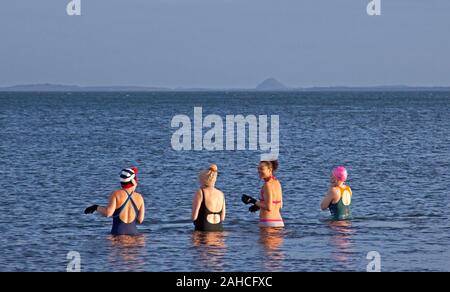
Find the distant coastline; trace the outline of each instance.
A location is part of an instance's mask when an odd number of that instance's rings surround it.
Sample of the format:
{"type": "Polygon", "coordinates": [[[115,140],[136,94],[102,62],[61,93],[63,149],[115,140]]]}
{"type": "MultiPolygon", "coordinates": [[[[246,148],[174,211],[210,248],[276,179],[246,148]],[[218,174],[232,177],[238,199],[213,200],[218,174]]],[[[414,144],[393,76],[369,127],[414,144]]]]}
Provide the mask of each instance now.
{"type": "Polygon", "coordinates": [[[27,84],[4,87],[0,87],[0,92],[174,92],[217,91],[261,92],[279,91],[290,92],[378,92],[386,92],[399,91],[404,92],[433,91],[450,92],[450,86],[405,86],[401,85],[395,86],[347,86],[301,87],[288,87],[273,79],[268,81],[266,80],[254,88],[172,88],[144,86],[81,86],[75,85],[53,84],[48,83],[44,84],[27,84]]]}

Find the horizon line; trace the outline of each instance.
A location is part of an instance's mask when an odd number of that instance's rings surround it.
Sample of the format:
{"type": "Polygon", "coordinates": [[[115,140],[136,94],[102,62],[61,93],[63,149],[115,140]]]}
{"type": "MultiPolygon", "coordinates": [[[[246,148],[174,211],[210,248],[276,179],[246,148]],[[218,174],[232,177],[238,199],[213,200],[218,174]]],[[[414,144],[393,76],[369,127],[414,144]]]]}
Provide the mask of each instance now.
{"type": "Polygon", "coordinates": [[[57,89],[66,87],[66,89],[60,91],[71,91],[70,89],[81,91],[85,89],[98,90],[104,89],[105,90],[111,89],[112,90],[123,90],[127,89],[137,91],[140,89],[144,91],[182,91],[186,90],[190,91],[194,90],[209,91],[298,91],[312,89],[314,90],[319,89],[450,89],[450,85],[406,85],[400,84],[378,85],[320,85],[302,86],[294,87],[281,84],[285,86],[284,88],[258,88],[258,84],[254,87],[203,87],[199,86],[189,87],[182,86],[174,87],[157,86],[147,85],[90,85],[70,84],[48,83],[22,83],[24,84],[7,85],[0,86],[0,91],[32,91],[33,87],[42,87],[41,90],[46,91],[57,91],[57,89]]]}

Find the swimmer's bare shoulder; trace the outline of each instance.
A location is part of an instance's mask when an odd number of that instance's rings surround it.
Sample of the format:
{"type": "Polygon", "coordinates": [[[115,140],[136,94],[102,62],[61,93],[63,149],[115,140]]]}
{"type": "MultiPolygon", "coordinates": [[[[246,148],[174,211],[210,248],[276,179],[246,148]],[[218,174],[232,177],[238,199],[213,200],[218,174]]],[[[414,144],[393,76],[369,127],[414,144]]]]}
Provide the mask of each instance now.
{"type": "Polygon", "coordinates": [[[340,191],[339,187],[334,187],[330,188],[329,192],[330,192],[329,194],[333,204],[337,203],[340,199],[340,191]]]}
{"type": "Polygon", "coordinates": [[[144,202],[144,200],[142,194],[135,192],[134,194],[136,198],[137,202],[136,203],[140,209],[140,207],[144,202]]]}
{"type": "MultiPolygon", "coordinates": [[[[117,189],[111,193],[110,199],[114,199],[113,198],[117,201],[120,201],[122,193],[123,194],[125,194],[125,191],[122,189],[117,189]]],[[[138,193],[139,192],[134,192],[133,195],[133,197],[136,202],[138,206],[141,206],[144,201],[143,198],[142,194],[138,193]]]]}
{"type": "Polygon", "coordinates": [[[281,183],[277,180],[271,180],[265,184],[265,191],[270,192],[272,195],[279,194],[282,189],[281,188],[281,183]]]}
{"type": "Polygon", "coordinates": [[[336,204],[340,199],[340,192],[338,187],[330,187],[321,203],[321,209],[323,210],[328,209],[330,204],[336,204]]]}

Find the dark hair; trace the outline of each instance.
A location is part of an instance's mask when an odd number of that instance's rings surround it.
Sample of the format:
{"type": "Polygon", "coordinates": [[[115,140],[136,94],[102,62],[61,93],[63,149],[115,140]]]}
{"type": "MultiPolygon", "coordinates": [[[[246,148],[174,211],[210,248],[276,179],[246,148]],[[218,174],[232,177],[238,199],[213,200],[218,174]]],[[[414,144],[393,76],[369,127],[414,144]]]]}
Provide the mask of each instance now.
{"type": "Polygon", "coordinates": [[[279,164],[278,160],[273,160],[275,161],[261,161],[261,163],[263,163],[268,167],[272,169],[272,172],[274,172],[278,169],[279,165],[279,164]]]}

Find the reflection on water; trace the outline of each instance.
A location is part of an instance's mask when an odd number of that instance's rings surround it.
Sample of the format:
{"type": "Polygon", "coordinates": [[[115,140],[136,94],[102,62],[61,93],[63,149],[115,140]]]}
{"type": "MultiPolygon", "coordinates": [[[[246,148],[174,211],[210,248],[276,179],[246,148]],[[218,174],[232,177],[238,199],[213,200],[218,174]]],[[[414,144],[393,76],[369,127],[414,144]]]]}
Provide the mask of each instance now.
{"type": "Polygon", "coordinates": [[[208,232],[194,231],[192,234],[192,243],[195,248],[198,252],[199,269],[203,271],[211,270],[216,271],[222,271],[224,264],[224,258],[226,251],[226,247],[225,242],[226,232],[208,232]]]}
{"type": "Polygon", "coordinates": [[[119,236],[109,235],[107,238],[110,245],[108,250],[110,250],[109,259],[110,264],[116,264],[119,262],[122,267],[122,269],[134,271],[143,271],[145,263],[145,242],[146,242],[144,234],[138,234],[140,235],[130,236],[123,235],[119,236]]]}
{"type": "Polygon", "coordinates": [[[352,225],[351,221],[327,221],[327,226],[331,229],[332,233],[330,238],[330,242],[334,249],[332,253],[332,259],[340,263],[345,264],[351,261],[349,257],[352,251],[352,233],[353,235],[352,225]]]}
{"type": "Polygon", "coordinates": [[[265,256],[264,266],[267,270],[271,271],[276,270],[281,270],[283,262],[285,258],[285,253],[283,249],[284,234],[285,232],[284,228],[260,228],[260,232],[259,243],[262,245],[265,256]]]}

